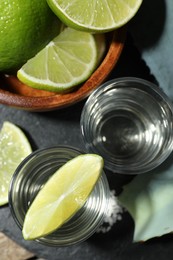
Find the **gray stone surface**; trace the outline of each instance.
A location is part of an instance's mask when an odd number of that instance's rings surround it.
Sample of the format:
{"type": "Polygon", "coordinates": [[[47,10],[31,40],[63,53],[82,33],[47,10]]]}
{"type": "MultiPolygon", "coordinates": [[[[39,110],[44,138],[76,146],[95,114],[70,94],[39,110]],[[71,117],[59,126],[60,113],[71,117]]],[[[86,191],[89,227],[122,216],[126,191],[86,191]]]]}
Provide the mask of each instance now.
{"type": "MultiPolygon", "coordinates": [[[[172,0],[144,0],[142,8],[138,14],[129,25],[126,44],[117,66],[111,74],[109,80],[115,77],[130,76],[134,76],[144,78],[157,83],[168,91],[171,85],[172,69],[172,34],[171,30],[172,26],[169,22],[171,18],[172,0]],[[140,51],[134,48],[133,38],[137,47],[140,51]],[[149,65],[150,69],[145,66],[145,62],[149,65]]],[[[110,232],[106,234],[95,234],[86,241],[78,245],[67,247],[54,248],[46,247],[35,242],[30,242],[24,241],[20,230],[16,225],[12,217],[8,206],[0,207],[0,231],[5,233],[21,245],[28,249],[41,258],[48,260],[132,260],[160,260],[171,259],[173,247],[173,239],[172,235],[167,235],[161,238],[152,239],[146,243],[132,243],[133,229],[133,222],[128,213],[125,213],[122,220],[113,226],[110,232]]],[[[80,116],[84,101],[74,106],[63,110],[44,113],[33,113],[12,108],[0,105],[0,128],[4,120],[8,120],[18,125],[24,130],[30,141],[34,150],[40,148],[62,144],[72,145],[81,149],[85,149],[80,130],[80,116]]],[[[106,171],[111,189],[115,189],[119,192],[123,183],[129,180],[124,176],[116,175],[106,171]]]]}

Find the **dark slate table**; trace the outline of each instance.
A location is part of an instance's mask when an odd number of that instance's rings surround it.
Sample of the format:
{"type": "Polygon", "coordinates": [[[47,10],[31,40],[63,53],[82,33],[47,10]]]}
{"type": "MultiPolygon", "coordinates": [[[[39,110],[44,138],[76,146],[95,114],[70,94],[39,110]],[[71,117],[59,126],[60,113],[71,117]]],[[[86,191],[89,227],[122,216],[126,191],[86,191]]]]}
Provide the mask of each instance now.
{"type": "MultiPolygon", "coordinates": [[[[134,226],[133,221],[128,213],[124,213],[122,221],[117,222],[107,234],[95,234],[86,241],[78,245],[67,247],[53,248],[44,246],[35,242],[28,242],[23,240],[21,232],[13,220],[8,206],[0,207],[0,230],[20,244],[34,253],[39,257],[48,260],[124,260],[158,260],[173,259],[173,235],[166,235],[160,238],[155,238],[145,243],[133,243],[132,241],[134,226]]],[[[86,150],[82,138],[80,128],[80,116],[85,100],[71,107],[56,111],[40,113],[35,113],[19,110],[2,105],[0,105],[0,127],[4,121],[8,120],[19,126],[23,129],[30,141],[34,150],[40,148],[52,146],[60,144],[66,144],[86,150]]],[[[145,58],[144,52],[137,50],[134,43],[136,40],[135,34],[138,30],[133,24],[128,30],[126,44],[118,63],[108,79],[125,76],[131,76],[140,77],[151,81],[159,85],[158,78],[151,74],[145,62],[141,57],[145,58]]],[[[111,189],[115,189],[119,193],[123,184],[130,179],[129,177],[115,174],[106,171],[111,189]]],[[[145,1],[155,4],[157,1],[145,1]]],[[[161,4],[161,0],[157,2],[161,4]]],[[[150,28],[151,35],[153,33],[150,28]]]]}

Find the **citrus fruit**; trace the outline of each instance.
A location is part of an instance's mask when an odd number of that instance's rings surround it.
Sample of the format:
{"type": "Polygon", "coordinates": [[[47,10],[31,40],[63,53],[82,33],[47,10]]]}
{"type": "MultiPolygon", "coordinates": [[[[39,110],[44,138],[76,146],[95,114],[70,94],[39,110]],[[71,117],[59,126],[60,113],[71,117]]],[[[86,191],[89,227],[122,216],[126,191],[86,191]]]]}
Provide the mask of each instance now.
{"type": "Polygon", "coordinates": [[[30,1],[16,0],[7,0],[5,1],[1,1],[0,8],[0,71],[12,71],[21,67],[27,60],[33,56],[39,51],[53,38],[59,33],[60,24],[59,20],[50,9],[46,1],[47,0],[34,0],[30,1]]]}
{"type": "Polygon", "coordinates": [[[76,29],[95,32],[104,32],[113,30],[124,25],[135,15],[139,8],[143,0],[81,0],[47,0],[50,7],[61,20],[67,25],[76,29]]]}
{"type": "Polygon", "coordinates": [[[31,147],[25,135],[22,130],[15,125],[7,121],[5,121],[1,129],[0,134],[0,205],[6,204],[8,201],[8,191],[11,178],[15,170],[19,164],[25,157],[31,153],[31,147]]]}
{"type": "Polygon", "coordinates": [[[97,61],[97,49],[96,42],[93,35],[89,33],[75,30],[70,28],[66,28],[56,37],[42,50],[34,57],[27,61],[18,72],[17,76],[19,80],[31,87],[41,89],[52,91],[60,92],[66,92],[71,90],[75,86],[81,83],[87,79],[96,67],[97,61]]]}
{"type": "Polygon", "coordinates": [[[69,219],[83,206],[94,187],[97,181],[101,174],[103,166],[103,160],[100,156],[93,154],[84,154],[76,157],[66,163],[55,172],[45,184],[41,190],[39,191],[27,212],[25,218],[22,233],[23,231],[23,236],[26,240],[30,240],[38,238],[49,234],[58,228],[69,219]]]}

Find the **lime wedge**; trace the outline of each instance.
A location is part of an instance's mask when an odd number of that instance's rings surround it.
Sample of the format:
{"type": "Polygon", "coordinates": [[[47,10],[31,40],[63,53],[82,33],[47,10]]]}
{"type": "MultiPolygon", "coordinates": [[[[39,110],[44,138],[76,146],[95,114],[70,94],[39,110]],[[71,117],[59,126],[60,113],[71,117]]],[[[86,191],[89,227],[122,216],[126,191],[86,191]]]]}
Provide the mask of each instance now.
{"type": "Polygon", "coordinates": [[[62,32],[41,51],[33,58],[28,61],[18,72],[17,75],[20,81],[34,88],[42,89],[51,91],[62,92],[66,92],[70,91],[73,87],[81,83],[87,79],[91,74],[95,68],[97,63],[97,47],[96,42],[94,36],[89,33],[77,31],[70,28],[65,28],[62,32]]]}
{"type": "Polygon", "coordinates": [[[80,155],[69,161],[60,168],[46,183],[43,187],[38,193],[26,214],[23,227],[23,236],[26,240],[30,240],[38,238],[46,235],[52,232],[58,228],[69,219],[83,206],[89,195],[93,189],[98,179],[101,174],[103,166],[103,160],[100,156],[92,154],[83,154],[85,155],[80,155]]]}
{"type": "Polygon", "coordinates": [[[113,30],[124,25],[135,15],[139,8],[143,0],[81,0],[46,0],[50,7],[59,18],[62,21],[68,26],[80,30],[94,32],[104,32],[113,30]]]}
{"type": "Polygon", "coordinates": [[[8,203],[8,197],[9,183],[10,185],[11,178],[15,170],[19,164],[25,157],[31,153],[31,147],[26,137],[20,128],[11,123],[6,121],[5,123],[4,121],[2,128],[0,132],[0,205],[4,205],[4,204],[8,203]]]}

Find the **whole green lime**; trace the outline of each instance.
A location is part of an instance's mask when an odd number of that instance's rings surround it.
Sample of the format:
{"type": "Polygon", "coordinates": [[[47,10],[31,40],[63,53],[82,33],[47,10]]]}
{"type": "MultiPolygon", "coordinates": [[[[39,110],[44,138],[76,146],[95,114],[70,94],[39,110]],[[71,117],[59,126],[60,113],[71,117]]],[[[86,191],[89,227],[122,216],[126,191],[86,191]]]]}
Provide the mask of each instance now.
{"type": "Polygon", "coordinates": [[[60,27],[60,23],[57,17],[53,13],[48,6],[46,0],[7,0],[5,1],[1,1],[0,8],[0,71],[7,72],[11,71],[16,70],[22,66],[28,59],[32,57],[45,46],[51,40],[59,33],[60,27]]]}

